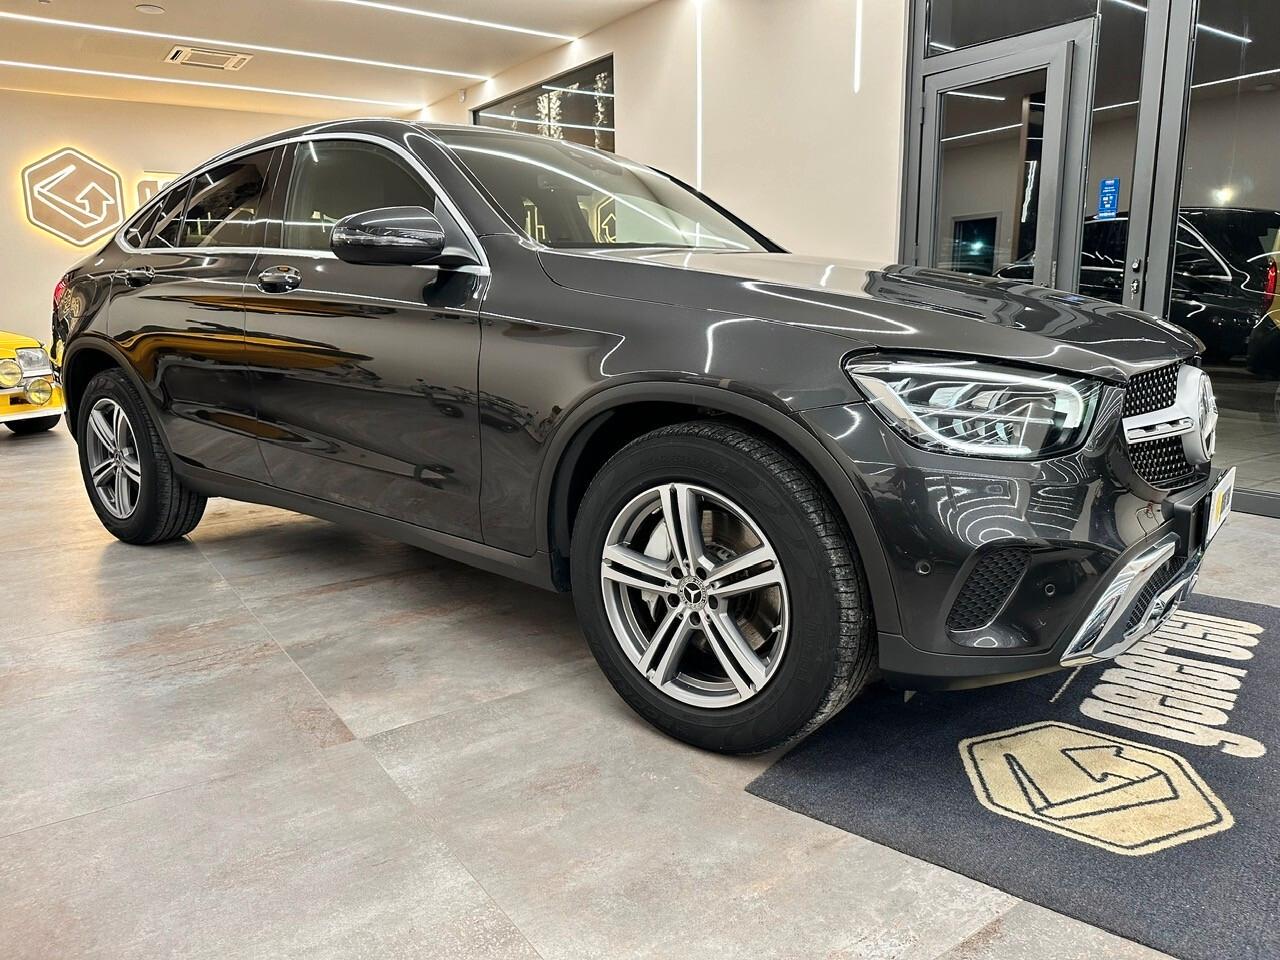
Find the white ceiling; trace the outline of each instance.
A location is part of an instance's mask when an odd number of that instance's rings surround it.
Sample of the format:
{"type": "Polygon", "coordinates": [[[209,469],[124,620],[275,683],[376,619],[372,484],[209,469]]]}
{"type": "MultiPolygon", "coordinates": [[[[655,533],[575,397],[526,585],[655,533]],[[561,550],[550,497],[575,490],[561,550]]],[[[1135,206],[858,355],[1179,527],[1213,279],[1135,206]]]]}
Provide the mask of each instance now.
{"type": "MultiPolygon", "coordinates": [[[[0,60],[306,93],[306,97],[78,74],[0,64],[0,89],[8,89],[322,117],[382,115],[408,116],[477,80],[246,49],[246,43],[489,76],[564,44],[566,40],[435,19],[337,0],[155,0],[166,12],[154,16],[136,11],[134,0],[0,0],[0,12],[219,41],[202,45],[251,53],[254,59],[236,73],[164,62],[169,52],[179,41],[0,18],[0,60]],[[314,94],[353,98],[349,100],[325,99],[314,94]]],[[[577,38],[653,2],[649,0],[384,0],[387,5],[489,21],[577,38]]]]}

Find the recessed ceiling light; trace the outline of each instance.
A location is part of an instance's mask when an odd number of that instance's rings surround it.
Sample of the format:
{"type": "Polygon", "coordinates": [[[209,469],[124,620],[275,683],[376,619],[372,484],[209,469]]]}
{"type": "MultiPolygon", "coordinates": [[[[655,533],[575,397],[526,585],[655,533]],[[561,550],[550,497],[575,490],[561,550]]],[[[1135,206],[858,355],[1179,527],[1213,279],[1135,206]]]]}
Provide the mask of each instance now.
{"type": "Polygon", "coordinates": [[[375,0],[327,0],[327,2],[335,2],[438,20],[491,29],[518,33],[566,41],[574,41],[579,37],[508,24],[419,9],[375,0]]]}
{"type": "Polygon", "coordinates": [[[459,71],[328,54],[305,50],[272,46],[233,40],[175,34],[112,26],[0,11],[0,20],[11,20],[31,23],[44,26],[52,26],[190,43],[194,44],[247,50],[415,72],[433,75],[451,76],[476,81],[489,80],[488,76],[459,71]]]}
{"type": "Polygon", "coordinates": [[[425,109],[422,103],[410,103],[255,86],[163,77],[20,61],[0,60],[0,67],[12,67],[51,72],[56,72],[175,85],[182,85],[303,98],[392,107],[407,111],[425,109]]]}
{"type": "Polygon", "coordinates": [[[135,10],[140,13],[152,15],[157,15],[165,13],[165,8],[159,4],[147,3],[140,3],[135,5],[135,10]]]}

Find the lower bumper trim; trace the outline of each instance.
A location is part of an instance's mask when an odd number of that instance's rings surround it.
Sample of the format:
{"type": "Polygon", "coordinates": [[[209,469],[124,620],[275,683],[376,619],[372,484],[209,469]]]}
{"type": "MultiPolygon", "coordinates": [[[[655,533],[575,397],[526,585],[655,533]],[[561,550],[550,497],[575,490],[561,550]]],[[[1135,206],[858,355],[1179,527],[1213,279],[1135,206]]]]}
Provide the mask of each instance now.
{"type": "Polygon", "coordinates": [[[1191,593],[1198,577],[1203,550],[1192,556],[1153,597],[1145,601],[1145,608],[1138,612],[1137,605],[1143,602],[1143,590],[1178,550],[1180,540],[1176,534],[1170,534],[1145,549],[1126,563],[1112,579],[1061,656],[1062,666],[1073,666],[1111,659],[1121,654],[1134,643],[1159,628],[1191,593]]]}

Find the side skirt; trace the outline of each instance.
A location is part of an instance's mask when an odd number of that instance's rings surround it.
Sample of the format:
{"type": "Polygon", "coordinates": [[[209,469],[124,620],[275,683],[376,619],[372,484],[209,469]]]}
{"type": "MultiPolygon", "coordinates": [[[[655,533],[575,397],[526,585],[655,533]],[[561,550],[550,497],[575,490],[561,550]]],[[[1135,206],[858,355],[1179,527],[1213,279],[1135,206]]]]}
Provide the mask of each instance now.
{"type": "Polygon", "coordinates": [[[175,472],[192,489],[208,497],[217,497],[278,507],[322,519],[408,544],[456,561],[551,591],[558,591],[552,579],[552,568],[549,556],[542,552],[524,556],[366,511],[303,495],[183,463],[175,463],[175,472]]]}

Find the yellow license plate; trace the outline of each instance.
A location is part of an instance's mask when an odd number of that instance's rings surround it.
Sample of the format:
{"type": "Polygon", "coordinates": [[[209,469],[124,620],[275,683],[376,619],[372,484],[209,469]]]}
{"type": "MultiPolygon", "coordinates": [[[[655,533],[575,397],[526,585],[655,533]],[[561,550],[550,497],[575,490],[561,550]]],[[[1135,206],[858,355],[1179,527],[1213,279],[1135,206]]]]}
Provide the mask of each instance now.
{"type": "Polygon", "coordinates": [[[1231,508],[1236,469],[1233,467],[1223,474],[1207,498],[1206,543],[1214,537],[1231,512],[1231,508]]]}

